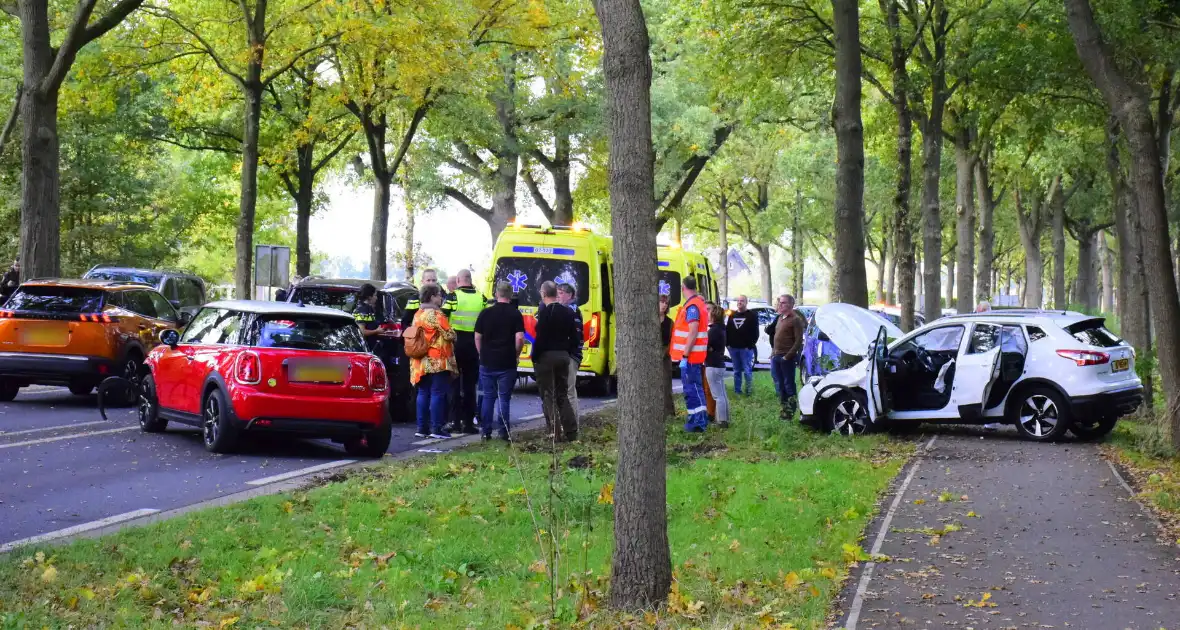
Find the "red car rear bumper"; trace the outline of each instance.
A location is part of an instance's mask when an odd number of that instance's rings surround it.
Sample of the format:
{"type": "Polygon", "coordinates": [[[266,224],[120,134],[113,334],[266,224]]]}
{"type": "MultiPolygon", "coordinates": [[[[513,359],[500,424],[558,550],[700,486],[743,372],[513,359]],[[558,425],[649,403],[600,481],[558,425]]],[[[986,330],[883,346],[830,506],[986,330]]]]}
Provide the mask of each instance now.
{"type": "Polygon", "coordinates": [[[231,404],[237,423],[242,430],[272,431],[325,437],[348,436],[376,428],[388,419],[387,393],[374,394],[361,398],[332,398],[268,394],[257,390],[247,391],[240,389],[232,394],[231,404]]]}

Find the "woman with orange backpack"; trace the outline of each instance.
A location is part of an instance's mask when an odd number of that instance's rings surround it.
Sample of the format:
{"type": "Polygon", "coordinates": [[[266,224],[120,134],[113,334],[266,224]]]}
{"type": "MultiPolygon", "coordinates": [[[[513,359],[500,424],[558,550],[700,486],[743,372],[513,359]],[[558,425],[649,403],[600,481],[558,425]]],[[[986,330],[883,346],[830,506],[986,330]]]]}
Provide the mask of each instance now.
{"type": "Polygon", "coordinates": [[[415,436],[442,439],[452,437],[444,428],[448,410],[448,397],[451,381],[457,373],[453,344],[456,336],[447,318],[440,310],[444,300],[440,287],[436,285],[425,285],[420,292],[421,306],[413,319],[411,330],[407,330],[407,352],[410,356],[410,382],[417,387],[417,416],[418,430],[415,436]],[[423,345],[424,353],[411,352],[410,345],[423,345]],[[414,339],[421,336],[421,340],[414,339]]]}

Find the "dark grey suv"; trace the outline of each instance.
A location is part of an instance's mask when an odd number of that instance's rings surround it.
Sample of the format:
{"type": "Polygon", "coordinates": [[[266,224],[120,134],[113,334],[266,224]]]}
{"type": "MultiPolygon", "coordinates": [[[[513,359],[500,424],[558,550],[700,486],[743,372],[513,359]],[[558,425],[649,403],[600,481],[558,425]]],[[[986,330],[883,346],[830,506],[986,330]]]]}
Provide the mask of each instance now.
{"type": "Polygon", "coordinates": [[[193,316],[206,302],[206,284],[200,277],[186,272],[170,270],[156,270],[106,265],[97,265],[88,271],[83,277],[87,279],[98,279],[125,282],[136,282],[146,284],[156,289],[179,311],[193,316]]]}

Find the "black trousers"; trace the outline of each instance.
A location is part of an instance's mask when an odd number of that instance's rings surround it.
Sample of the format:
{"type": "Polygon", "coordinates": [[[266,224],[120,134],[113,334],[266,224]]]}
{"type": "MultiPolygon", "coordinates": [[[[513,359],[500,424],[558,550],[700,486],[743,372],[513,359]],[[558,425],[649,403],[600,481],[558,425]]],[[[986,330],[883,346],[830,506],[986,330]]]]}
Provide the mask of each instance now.
{"type": "Polygon", "coordinates": [[[576,438],[578,431],[577,420],[568,395],[570,363],[571,359],[568,352],[551,351],[546,352],[535,358],[534,364],[535,374],[542,400],[547,427],[555,432],[558,440],[576,438]]]}
{"type": "Polygon", "coordinates": [[[474,341],[474,333],[458,332],[455,346],[455,357],[460,376],[452,382],[452,423],[456,430],[470,429],[474,427],[474,420],[478,415],[477,396],[479,377],[479,358],[474,341]]]}

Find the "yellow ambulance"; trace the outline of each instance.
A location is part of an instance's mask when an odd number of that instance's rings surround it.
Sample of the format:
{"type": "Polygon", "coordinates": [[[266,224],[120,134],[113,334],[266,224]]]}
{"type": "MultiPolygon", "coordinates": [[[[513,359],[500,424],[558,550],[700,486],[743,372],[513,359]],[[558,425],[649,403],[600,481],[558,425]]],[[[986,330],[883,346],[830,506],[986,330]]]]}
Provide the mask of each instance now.
{"type": "MultiPolygon", "coordinates": [[[[571,284],[575,289],[584,325],[584,352],[578,372],[579,379],[587,379],[598,392],[606,393],[613,387],[616,365],[612,275],[613,265],[613,239],[576,224],[572,227],[511,224],[500,235],[495,244],[487,285],[489,295],[498,282],[507,282],[513,289],[515,303],[525,317],[525,345],[517,368],[521,374],[532,374],[531,347],[535,332],[535,314],[540,303],[540,285],[546,281],[571,284]]],[[[677,245],[660,245],[658,249],[658,290],[670,298],[670,316],[675,318],[682,300],[681,285],[683,278],[690,275],[696,278],[699,292],[708,301],[717,301],[717,287],[711,266],[703,255],[684,250],[677,245]]]]}
{"type": "Polygon", "coordinates": [[[535,314],[541,302],[540,285],[546,281],[569,284],[577,290],[577,301],[584,324],[584,352],[578,372],[579,379],[588,379],[598,391],[609,391],[615,370],[613,296],[611,285],[612,271],[612,239],[580,226],[560,227],[512,224],[501,233],[493,249],[493,257],[487,284],[490,293],[498,282],[509,282],[515,296],[514,301],[525,316],[525,346],[517,369],[524,374],[533,374],[530,352],[535,330],[535,314]]]}

